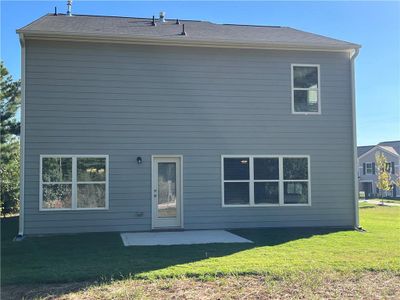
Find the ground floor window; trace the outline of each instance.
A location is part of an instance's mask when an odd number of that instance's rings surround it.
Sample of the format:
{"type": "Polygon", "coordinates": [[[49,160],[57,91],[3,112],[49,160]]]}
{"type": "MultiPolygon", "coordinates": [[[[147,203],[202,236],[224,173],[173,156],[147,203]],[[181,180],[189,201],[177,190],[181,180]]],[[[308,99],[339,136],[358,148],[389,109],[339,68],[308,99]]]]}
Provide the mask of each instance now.
{"type": "Polygon", "coordinates": [[[88,209],[108,209],[108,156],[102,155],[42,155],[40,158],[40,210],[65,210],[88,209]]]}
{"type": "Polygon", "coordinates": [[[310,169],[309,156],[273,156],[245,155],[241,156],[229,155],[222,155],[222,196],[223,206],[257,206],[280,205],[310,205],[311,201],[310,180],[310,169]]]}

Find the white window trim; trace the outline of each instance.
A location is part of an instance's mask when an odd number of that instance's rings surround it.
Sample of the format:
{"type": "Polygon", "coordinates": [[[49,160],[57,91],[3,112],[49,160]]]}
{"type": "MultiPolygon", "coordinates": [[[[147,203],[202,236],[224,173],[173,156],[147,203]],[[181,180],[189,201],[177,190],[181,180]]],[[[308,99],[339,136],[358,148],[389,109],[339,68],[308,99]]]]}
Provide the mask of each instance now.
{"type": "MultiPolygon", "coordinates": [[[[54,154],[56,155],[49,154],[44,155],[40,155],[40,165],[39,196],[39,211],[65,211],[88,210],[109,210],[109,155],[64,155],[54,154]],[[55,184],[59,183],[72,184],[72,208],[43,208],[43,184],[47,184],[42,180],[42,170],[43,158],[72,158],[72,182],[50,182],[55,184]],[[78,182],[77,177],[77,158],[106,158],[106,181],[92,182],[87,182],[93,184],[97,183],[100,184],[105,184],[105,207],[93,208],[77,208],[77,192],[76,190],[78,182]]],[[[85,182],[79,182],[80,183],[87,183],[85,182]]]]}
{"type": "Polygon", "coordinates": [[[365,175],[373,175],[373,164],[372,162],[369,162],[365,163],[365,175]],[[368,172],[368,169],[370,169],[370,172],[368,172]]]}
{"type": "Polygon", "coordinates": [[[294,63],[296,64],[291,64],[291,106],[292,114],[305,115],[320,115],[321,113],[321,90],[320,69],[320,65],[318,64],[300,64],[294,63]],[[294,108],[294,89],[299,90],[317,90],[318,96],[318,111],[316,112],[296,112],[294,108]],[[317,67],[318,77],[318,88],[316,89],[308,88],[294,88],[294,78],[293,73],[294,67],[317,67]]]}
{"type": "Polygon", "coordinates": [[[311,163],[310,156],[308,155],[221,155],[221,201],[222,207],[265,207],[296,206],[311,206],[311,171],[310,167],[311,163]],[[224,180],[224,158],[249,158],[249,180],[224,180]],[[278,158],[279,162],[279,180],[254,180],[254,158],[278,158]],[[308,179],[304,180],[283,180],[283,158],[307,158],[308,162],[308,179]],[[279,188],[279,204],[254,204],[254,183],[257,182],[278,182],[279,188]],[[224,193],[224,182],[249,182],[249,204],[225,204],[224,193]],[[284,203],[284,182],[308,182],[308,203],[298,203],[290,204],[284,203]]]}

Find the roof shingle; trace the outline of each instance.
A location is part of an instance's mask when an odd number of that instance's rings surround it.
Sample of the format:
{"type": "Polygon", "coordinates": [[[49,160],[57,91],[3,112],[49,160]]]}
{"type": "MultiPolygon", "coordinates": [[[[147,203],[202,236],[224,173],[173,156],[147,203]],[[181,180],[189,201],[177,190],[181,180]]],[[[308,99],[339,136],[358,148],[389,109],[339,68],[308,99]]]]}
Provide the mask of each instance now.
{"type": "Polygon", "coordinates": [[[204,21],[180,20],[181,24],[185,24],[186,36],[181,35],[183,25],[178,25],[175,20],[168,20],[164,23],[157,22],[157,26],[152,26],[152,19],[108,16],[75,15],[71,16],[48,14],[16,31],[28,35],[45,35],[52,34],[62,36],[94,36],[139,39],[149,39],[163,41],[232,43],[241,44],[255,44],[269,46],[314,48],[336,50],[348,50],[361,47],[359,45],[331,38],[286,27],[274,26],[263,26],[219,24],[204,21]]]}

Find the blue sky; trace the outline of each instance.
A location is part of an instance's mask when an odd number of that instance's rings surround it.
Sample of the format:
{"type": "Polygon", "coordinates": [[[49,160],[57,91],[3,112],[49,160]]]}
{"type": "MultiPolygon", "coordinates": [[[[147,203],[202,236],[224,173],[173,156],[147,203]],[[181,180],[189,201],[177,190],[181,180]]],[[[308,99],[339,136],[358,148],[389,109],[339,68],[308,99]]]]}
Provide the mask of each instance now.
{"type": "MultiPolygon", "coordinates": [[[[287,26],[361,44],[362,48],[356,62],[357,122],[358,145],[374,144],[386,140],[400,140],[400,2],[359,2],[273,2],[205,1],[201,2],[189,1],[142,1],[85,1],[73,0],[73,13],[83,14],[115,15],[145,17],[157,16],[160,11],[166,11],[167,17],[174,18],[207,20],[218,23],[227,23],[273,25],[287,26]]],[[[54,6],[58,7],[59,12],[66,13],[66,0],[58,1],[1,1],[1,57],[12,75],[16,78],[20,78],[20,51],[18,38],[14,31],[44,14],[54,11],[54,6]]]]}

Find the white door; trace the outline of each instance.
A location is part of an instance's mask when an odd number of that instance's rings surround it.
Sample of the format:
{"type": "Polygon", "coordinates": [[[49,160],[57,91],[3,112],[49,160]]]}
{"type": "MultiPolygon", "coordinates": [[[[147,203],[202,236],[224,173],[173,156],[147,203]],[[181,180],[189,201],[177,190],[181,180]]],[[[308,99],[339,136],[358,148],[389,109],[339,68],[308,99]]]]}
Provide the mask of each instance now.
{"type": "Polygon", "coordinates": [[[182,169],[182,157],[178,156],[153,156],[152,167],[152,228],[182,228],[182,169]]]}

